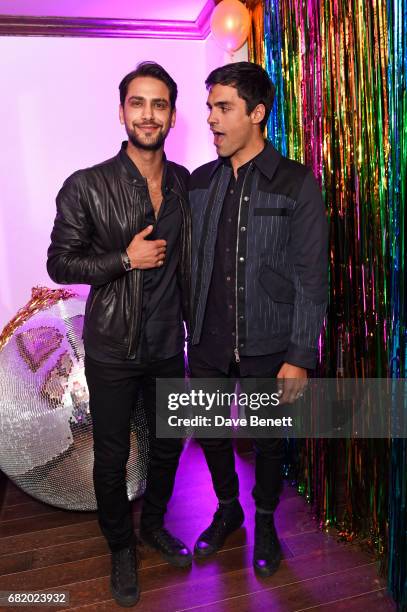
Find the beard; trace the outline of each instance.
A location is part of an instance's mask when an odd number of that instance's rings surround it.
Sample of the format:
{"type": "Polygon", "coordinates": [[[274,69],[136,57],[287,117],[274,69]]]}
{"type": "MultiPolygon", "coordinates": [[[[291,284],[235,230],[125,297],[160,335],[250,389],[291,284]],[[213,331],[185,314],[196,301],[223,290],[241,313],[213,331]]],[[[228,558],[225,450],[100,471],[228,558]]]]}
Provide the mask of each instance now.
{"type": "Polygon", "coordinates": [[[136,148],[141,149],[147,151],[156,151],[160,149],[164,144],[169,131],[169,127],[166,132],[161,129],[154,139],[150,139],[149,141],[144,141],[138,138],[135,131],[131,131],[126,128],[127,135],[130,141],[136,148]]]}

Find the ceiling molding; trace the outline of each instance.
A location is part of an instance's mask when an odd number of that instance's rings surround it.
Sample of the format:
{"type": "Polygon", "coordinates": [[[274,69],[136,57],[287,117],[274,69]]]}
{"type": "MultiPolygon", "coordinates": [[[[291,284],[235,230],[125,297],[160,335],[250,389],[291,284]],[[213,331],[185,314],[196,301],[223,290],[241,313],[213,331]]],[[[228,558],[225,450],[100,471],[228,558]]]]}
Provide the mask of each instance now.
{"type": "Polygon", "coordinates": [[[214,6],[214,0],[208,0],[195,21],[169,20],[140,20],[101,18],[49,17],[0,15],[0,36],[44,36],[67,37],[108,38],[136,38],[205,40],[210,32],[210,19],[214,6]]]}

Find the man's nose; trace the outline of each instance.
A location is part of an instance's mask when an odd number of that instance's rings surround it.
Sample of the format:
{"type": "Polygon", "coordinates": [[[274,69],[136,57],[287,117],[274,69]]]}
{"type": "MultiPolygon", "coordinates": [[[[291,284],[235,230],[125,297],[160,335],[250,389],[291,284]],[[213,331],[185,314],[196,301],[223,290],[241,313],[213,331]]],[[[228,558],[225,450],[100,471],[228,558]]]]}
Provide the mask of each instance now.
{"type": "Polygon", "coordinates": [[[153,106],[149,104],[145,104],[143,107],[143,119],[151,119],[153,116],[153,106]]]}
{"type": "Polygon", "coordinates": [[[210,126],[215,125],[217,122],[216,118],[213,113],[213,111],[211,111],[208,116],[207,121],[210,126]]]}

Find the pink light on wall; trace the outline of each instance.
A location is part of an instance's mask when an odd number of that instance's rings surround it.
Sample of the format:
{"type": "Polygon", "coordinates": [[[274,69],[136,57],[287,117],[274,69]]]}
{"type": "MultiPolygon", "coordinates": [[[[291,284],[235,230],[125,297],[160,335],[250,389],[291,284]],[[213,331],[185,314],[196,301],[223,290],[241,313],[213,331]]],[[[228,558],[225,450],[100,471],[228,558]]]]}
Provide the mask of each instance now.
{"type": "MultiPolygon", "coordinates": [[[[118,85],[122,77],[141,60],[154,60],[162,64],[176,80],[179,90],[176,125],[166,143],[166,156],[191,170],[216,157],[207,122],[205,78],[212,69],[224,63],[225,53],[211,40],[166,40],[115,38],[27,37],[0,37],[0,72],[2,76],[3,94],[0,98],[0,115],[2,119],[2,146],[0,150],[0,330],[29,298],[34,285],[54,286],[47,275],[45,261],[55,210],[55,197],[64,180],[75,170],[95,164],[115,155],[126,135],[118,119],[119,98],[118,85]]],[[[88,290],[83,285],[80,292],[88,290]]]]}
{"type": "MultiPolygon", "coordinates": [[[[2,145],[0,152],[0,275],[2,281],[0,295],[0,329],[29,298],[33,285],[54,285],[48,277],[45,266],[46,252],[55,212],[55,197],[65,178],[74,171],[107,159],[117,152],[125,135],[118,121],[118,82],[142,60],[154,60],[162,64],[178,82],[177,122],[166,143],[167,157],[192,169],[217,157],[207,124],[205,79],[211,70],[231,60],[209,35],[209,21],[214,5],[214,0],[132,0],[137,7],[162,6],[164,2],[174,8],[173,19],[149,20],[103,19],[54,17],[54,21],[39,17],[0,16],[0,72],[2,76],[3,94],[0,98],[0,116],[4,117],[2,124],[2,145]],[[187,21],[175,18],[186,1],[202,8],[198,16],[187,21]]],[[[54,6],[90,5],[86,1],[77,3],[66,0],[56,3],[52,0],[54,6]]],[[[16,0],[14,4],[30,3],[34,7],[40,6],[42,0],[16,0]]],[[[233,59],[237,61],[247,59],[247,52],[242,49],[233,59]]],[[[91,0],[106,6],[107,0],[91,0]]]]}
{"type": "Polygon", "coordinates": [[[56,0],[0,0],[0,14],[22,16],[75,17],[100,18],[132,19],[155,20],[159,19],[166,20],[173,20],[194,21],[202,10],[208,0],[56,0]]]}
{"type": "Polygon", "coordinates": [[[0,35],[33,36],[64,36],[93,38],[97,37],[112,38],[142,38],[165,39],[205,40],[210,32],[210,18],[215,5],[213,0],[207,0],[195,20],[177,19],[145,19],[131,19],[96,17],[92,16],[87,17],[59,15],[42,16],[37,14],[28,15],[4,14],[0,15],[0,35]]]}

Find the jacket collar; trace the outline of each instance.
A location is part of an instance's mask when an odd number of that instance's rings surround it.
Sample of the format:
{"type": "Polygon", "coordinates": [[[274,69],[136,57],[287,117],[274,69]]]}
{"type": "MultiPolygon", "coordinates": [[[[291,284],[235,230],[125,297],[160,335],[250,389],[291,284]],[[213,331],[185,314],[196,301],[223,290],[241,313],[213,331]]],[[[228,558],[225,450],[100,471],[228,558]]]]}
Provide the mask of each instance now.
{"type": "MultiPolygon", "coordinates": [[[[261,173],[267,177],[267,179],[271,180],[276,170],[281,158],[281,155],[269,141],[265,141],[265,146],[262,152],[251,160],[254,163],[261,173]]],[[[230,166],[230,158],[225,158],[219,157],[214,163],[211,173],[211,178],[218,171],[221,166],[226,165],[230,166]]]]}

